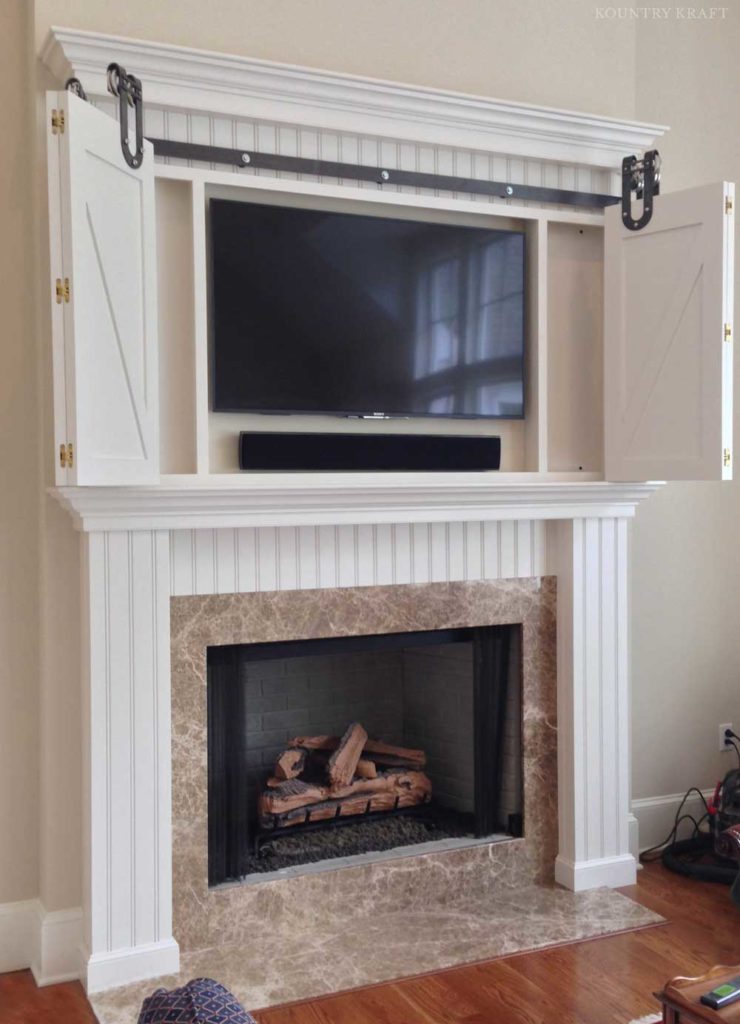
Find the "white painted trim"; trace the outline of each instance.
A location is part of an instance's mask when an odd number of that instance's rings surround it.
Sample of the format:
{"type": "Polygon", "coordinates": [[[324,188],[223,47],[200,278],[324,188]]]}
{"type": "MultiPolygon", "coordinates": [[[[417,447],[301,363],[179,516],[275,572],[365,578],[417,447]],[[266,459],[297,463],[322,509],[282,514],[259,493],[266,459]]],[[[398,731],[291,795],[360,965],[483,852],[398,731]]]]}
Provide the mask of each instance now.
{"type": "Polygon", "coordinates": [[[37,921],[36,946],[30,965],[36,983],[39,987],[80,978],[81,969],[82,915],[81,907],[48,912],[39,899],[36,903],[37,921]]]}
{"type": "Polygon", "coordinates": [[[38,922],[37,899],[0,904],[0,973],[28,968],[32,961],[38,922]]]}
{"type": "Polygon", "coordinates": [[[85,975],[94,990],[177,970],[178,948],[172,936],[171,730],[170,711],[169,538],[165,532],[91,533],[82,543],[83,687],[84,814],[89,830],[84,843],[83,904],[89,908],[85,931],[85,975]]]}
{"type": "Polygon", "coordinates": [[[193,179],[191,189],[192,247],[193,267],[193,291],[192,300],[194,337],[195,423],[196,469],[199,476],[207,474],[209,469],[209,446],[210,442],[209,423],[209,394],[208,307],[207,286],[209,261],[206,234],[206,212],[207,206],[203,181],[193,179]]]}
{"type": "Polygon", "coordinates": [[[627,885],[634,881],[636,864],[629,845],[629,700],[628,653],[629,648],[627,575],[628,567],[628,519],[623,516],[612,520],[590,517],[554,523],[548,534],[548,548],[552,548],[551,563],[558,577],[557,647],[559,857],[556,863],[556,880],[572,889],[582,889],[602,885],[627,885]]]}
{"type": "Polygon", "coordinates": [[[0,973],[30,968],[33,974],[37,985],[42,986],[80,978],[80,949],[82,929],[82,909],[74,908],[48,912],[41,901],[36,899],[0,904],[0,973]]]}
{"type": "Polygon", "coordinates": [[[639,820],[631,811],[628,818],[629,842],[629,851],[634,858],[637,864],[638,872],[643,867],[639,862],[639,820]]]}
{"type": "Polygon", "coordinates": [[[80,79],[90,96],[106,95],[105,70],[110,61],[119,61],[143,80],[146,101],[148,105],[207,112],[251,119],[306,124],[315,127],[431,143],[616,169],[624,155],[649,148],[666,129],[655,125],[435,89],[197,49],[53,26],[39,56],[60,82],[73,75],[80,79]]]}
{"type": "Polygon", "coordinates": [[[460,522],[476,520],[572,519],[582,517],[633,517],[638,504],[661,485],[653,482],[615,485],[603,482],[581,483],[503,483],[496,473],[340,474],[283,474],[234,474],[227,485],[191,477],[184,483],[174,487],[171,481],[153,487],[62,487],[49,491],[71,514],[80,531],[160,530],[255,526],[288,526],[436,522],[460,522]]]}
{"type": "Polygon", "coordinates": [[[272,527],[205,530],[179,530],[170,532],[170,596],[177,596],[396,585],[538,577],[546,574],[545,522],[522,520],[513,522],[426,523],[324,527],[272,527]]]}
{"type": "Polygon", "coordinates": [[[637,863],[629,852],[618,856],[575,862],[561,856],[557,857],[555,865],[555,881],[574,892],[605,886],[615,888],[636,884],[637,863]]]}
{"type": "Polygon", "coordinates": [[[137,981],[177,973],[180,967],[178,942],[171,938],[150,944],[141,944],[134,947],[118,949],[110,953],[98,953],[87,957],[87,964],[84,982],[87,993],[95,993],[137,981]]]}
{"type": "MultiPolygon", "coordinates": [[[[632,812],[637,824],[637,850],[641,852],[655,846],[667,837],[673,825],[676,812],[684,796],[683,792],[652,797],[634,799],[631,804],[632,812]]],[[[697,793],[693,793],[687,800],[684,810],[695,817],[705,812],[697,793]]],[[[684,838],[691,834],[693,827],[689,821],[679,830],[679,837],[684,838]]],[[[713,795],[713,789],[706,789],[701,791],[708,802],[713,795]]]]}

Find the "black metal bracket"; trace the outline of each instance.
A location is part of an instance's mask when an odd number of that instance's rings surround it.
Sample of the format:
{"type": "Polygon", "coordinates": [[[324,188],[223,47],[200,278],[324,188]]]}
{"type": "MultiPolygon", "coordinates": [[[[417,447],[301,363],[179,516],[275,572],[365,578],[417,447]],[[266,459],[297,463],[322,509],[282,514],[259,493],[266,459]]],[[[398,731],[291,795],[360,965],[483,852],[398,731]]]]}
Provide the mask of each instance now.
{"type": "Polygon", "coordinates": [[[263,170],[372,182],[381,185],[405,186],[461,193],[486,195],[500,198],[592,208],[601,208],[619,203],[619,197],[597,193],[572,191],[561,189],[394,169],[249,151],[154,138],[150,138],[156,156],[263,170]]]}
{"type": "Polygon", "coordinates": [[[114,62],[107,66],[107,83],[109,92],[119,98],[119,122],[121,146],[124,158],[129,166],[135,169],[141,166],[143,159],[143,106],[141,81],[133,75],[129,75],[122,66],[114,62]],[[135,114],[136,151],[132,152],[130,147],[128,129],[129,107],[133,107],[135,114]]]}
{"type": "Polygon", "coordinates": [[[625,157],[622,162],[622,220],[626,228],[636,231],[645,227],[651,219],[653,211],[653,199],[660,193],[660,156],[657,150],[646,151],[642,160],[638,160],[636,156],[625,157]],[[636,220],[632,215],[633,192],[637,200],[643,200],[642,215],[636,220]]]}
{"type": "Polygon", "coordinates": [[[70,77],[65,83],[65,91],[69,91],[85,101],[89,100],[83,86],[79,79],[75,77],[70,77]]]}

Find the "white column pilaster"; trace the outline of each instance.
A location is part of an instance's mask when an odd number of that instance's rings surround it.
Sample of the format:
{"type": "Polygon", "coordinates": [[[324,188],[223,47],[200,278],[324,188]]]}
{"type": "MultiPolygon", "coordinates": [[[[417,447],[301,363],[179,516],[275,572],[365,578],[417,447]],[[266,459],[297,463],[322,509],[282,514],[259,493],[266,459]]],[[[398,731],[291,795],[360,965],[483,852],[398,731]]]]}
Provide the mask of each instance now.
{"type": "Polygon", "coordinates": [[[614,518],[581,518],[555,523],[554,567],[558,577],[558,697],[559,853],[556,863],[556,881],[576,891],[603,885],[618,886],[633,884],[636,878],[636,863],[629,846],[629,757],[628,518],[614,518]]]}
{"type": "Polygon", "coordinates": [[[85,980],[89,991],[96,991],[141,978],[170,973],[179,968],[179,949],[172,935],[169,601],[169,537],[167,531],[131,531],[82,534],[83,708],[85,850],[84,855],[83,899],[85,980]]]}

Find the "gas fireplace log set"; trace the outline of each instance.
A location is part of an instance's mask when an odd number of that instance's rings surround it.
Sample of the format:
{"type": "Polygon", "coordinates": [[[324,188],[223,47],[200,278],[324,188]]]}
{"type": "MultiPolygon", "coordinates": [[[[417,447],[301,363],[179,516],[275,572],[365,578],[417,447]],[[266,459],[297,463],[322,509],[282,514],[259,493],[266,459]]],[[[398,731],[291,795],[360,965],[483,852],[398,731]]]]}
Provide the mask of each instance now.
{"type": "Polygon", "coordinates": [[[364,635],[208,647],[208,882],[214,886],[260,873],[334,857],[426,842],[429,838],[482,837],[502,833],[521,835],[521,717],[516,710],[520,683],[521,628],[513,624],[392,634],[364,635]],[[314,656],[353,656],[346,663],[329,661],[326,685],[298,687],[301,701],[308,700],[317,734],[271,733],[272,712],[294,711],[284,696],[302,674],[318,671],[315,663],[301,661],[314,656]],[[371,723],[372,739],[345,703],[373,705],[377,691],[373,654],[400,651],[398,672],[409,672],[409,693],[405,694],[402,677],[392,705],[371,723]],[[392,744],[406,736],[429,736],[430,751],[440,715],[444,718],[444,739],[429,779],[426,751],[392,744]],[[431,668],[440,683],[416,694],[415,685],[421,669],[431,668]],[[341,724],[352,722],[342,736],[331,733],[336,713],[341,724]],[[407,652],[426,659],[407,666],[407,652]],[[345,671],[353,688],[344,696],[345,671]],[[513,759],[506,761],[507,741],[512,745],[513,759]],[[458,710],[454,690],[465,697],[458,710]],[[509,741],[506,724],[513,713],[509,741]]]}
{"type": "Polygon", "coordinates": [[[427,762],[424,751],[394,746],[369,738],[360,723],[352,723],[341,737],[323,736],[295,737],[277,759],[273,776],[269,778],[259,800],[258,810],[260,827],[270,830],[319,821],[411,807],[431,801],[432,788],[431,779],[421,770],[427,762]]]}

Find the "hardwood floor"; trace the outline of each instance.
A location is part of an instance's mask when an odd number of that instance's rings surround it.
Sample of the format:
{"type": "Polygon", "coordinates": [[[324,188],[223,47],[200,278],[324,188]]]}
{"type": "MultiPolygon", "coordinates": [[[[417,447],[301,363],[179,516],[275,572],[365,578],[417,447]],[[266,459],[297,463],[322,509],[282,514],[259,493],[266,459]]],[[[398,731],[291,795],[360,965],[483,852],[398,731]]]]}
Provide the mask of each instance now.
{"type": "Polygon", "coordinates": [[[95,1019],[81,984],[77,982],[37,988],[29,970],[0,974],[0,1024],[94,1024],[95,1019]]]}
{"type": "MultiPolygon", "coordinates": [[[[650,994],[676,974],[700,974],[716,963],[740,964],[740,910],[730,902],[728,887],[690,881],[653,864],[640,873],[638,885],[622,891],[664,916],[670,922],[665,926],[564,946],[327,997],[255,1013],[260,1024],[512,1024],[622,1024],[658,1009],[650,994]]],[[[90,1024],[94,1018],[79,983],[37,989],[28,970],[0,976],[0,1024],[90,1024]]]]}

